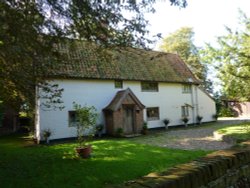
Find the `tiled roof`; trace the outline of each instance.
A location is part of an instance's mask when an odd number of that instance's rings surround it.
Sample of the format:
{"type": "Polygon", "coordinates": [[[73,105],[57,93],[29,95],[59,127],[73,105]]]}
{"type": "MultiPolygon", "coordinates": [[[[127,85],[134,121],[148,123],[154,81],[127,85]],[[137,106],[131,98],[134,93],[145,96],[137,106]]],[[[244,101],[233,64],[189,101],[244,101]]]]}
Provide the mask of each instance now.
{"type": "Polygon", "coordinates": [[[125,80],[148,81],[168,82],[179,83],[199,83],[187,66],[179,57],[178,55],[167,53],[131,48],[121,48],[111,51],[106,51],[105,57],[99,54],[103,53],[93,45],[78,41],[71,45],[68,42],[59,48],[66,56],[65,60],[54,67],[54,72],[53,76],[81,79],[118,79],[125,80]]]}

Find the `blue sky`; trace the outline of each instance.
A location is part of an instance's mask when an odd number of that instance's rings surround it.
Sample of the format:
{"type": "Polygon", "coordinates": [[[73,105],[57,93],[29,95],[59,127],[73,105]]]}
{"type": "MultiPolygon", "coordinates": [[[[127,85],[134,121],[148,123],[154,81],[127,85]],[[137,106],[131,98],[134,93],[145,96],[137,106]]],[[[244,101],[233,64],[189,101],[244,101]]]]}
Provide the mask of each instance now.
{"type": "MultiPolygon", "coordinates": [[[[180,7],[170,6],[169,0],[158,0],[155,5],[156,13],[152,14],[147,14],[146,17],[150,23],[149,29],[151,35],[162,33],[163,37],[168,35],[169,33],[173,32],[182,27],[185,26],[193,27],[195,34],[195,44],[201,47],[206,42],[214,44],[216,40],[216,36],[222,35],[226,33],[225,29],[225,25],[231,27],[229,28],[235,29],[239,27],[238,22],[238,16],[239,18],[238,10],[240,9],[244,11],[250,17],[250,0],[188,0],[188,6],[183,9],[178,8],[180,7]]],[[[154,48],[156,50],[160,42],[160,40],[154,48]]]]}

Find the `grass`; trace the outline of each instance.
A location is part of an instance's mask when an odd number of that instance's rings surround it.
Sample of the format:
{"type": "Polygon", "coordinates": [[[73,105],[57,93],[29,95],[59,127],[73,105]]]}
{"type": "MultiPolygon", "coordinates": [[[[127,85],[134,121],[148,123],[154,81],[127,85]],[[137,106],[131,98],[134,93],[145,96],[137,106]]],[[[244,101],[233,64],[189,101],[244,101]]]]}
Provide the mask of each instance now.
{"type": "Polygon", "coordinates": [[[221,128],[216,131],[220,134],[226,135],[224,136],[229,136],[233,138],[238,142],[247,141],[245,140],[250,140],[250,122],[246,123],[244,123],[236,125],[232,125],[221,128]]]}
{"type": "Polygon", "coordinates": [[[189,151],[173,149],[169,149],[151,146],[138,144],[126,139],[107,139],[91,141],[94,150],[92,158],[87,160],[77,158],[74,153],[75,143],[67,143],[48,146],[41,145],[37,146],[32,146],[26,138],[21,135],[10,136],[0,137],[0,177],[1,187],[62,187],[103,187],[109,185],[119,184],[125,181],[132,180],[147,174],[153,171],[161,171],[179,164],[187,162],[207,154],[205,151],[189,151]]]}

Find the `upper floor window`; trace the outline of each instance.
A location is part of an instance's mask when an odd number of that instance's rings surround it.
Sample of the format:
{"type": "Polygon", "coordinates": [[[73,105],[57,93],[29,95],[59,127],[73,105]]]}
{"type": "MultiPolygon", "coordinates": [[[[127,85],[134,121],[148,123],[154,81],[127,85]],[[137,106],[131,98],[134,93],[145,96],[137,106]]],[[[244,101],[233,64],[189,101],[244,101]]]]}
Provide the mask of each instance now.
{"type": "Polygon", "coordinates": [[[185,84],[182,86],[182,93],[191,93],[191,89],[192,91],[191,86],[192,85],[185,84]]]}
{"type": "Polygon", "coordinates": [[[142,91],[149,91],[158,92],[158,83],[156,82],[141,82],[141,87],[142,91]]]}
{"type": "Polygon", "coordinates": [[[115,80],[114,83],[115,88],[123,88],[123,81],[121,80],[115,80]]]}
{"type": "Polygon", "coordinates": [[[159,107],[151,107],[146,109],[147,115],[147,120],[150,120],[148,121],[153,120],[158,120],[159,118],[159,107]]]}

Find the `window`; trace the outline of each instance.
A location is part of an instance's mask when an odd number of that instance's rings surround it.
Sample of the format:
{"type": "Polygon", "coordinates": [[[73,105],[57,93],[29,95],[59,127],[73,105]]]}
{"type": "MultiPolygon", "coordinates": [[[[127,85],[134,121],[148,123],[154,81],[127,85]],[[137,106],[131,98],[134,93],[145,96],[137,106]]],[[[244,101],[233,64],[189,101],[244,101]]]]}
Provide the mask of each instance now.
{"type": "Polygon", "coordinates": [[[76,111],[68,111],[68,115],[69,125],[71,127],[76,126],[77,120],[76,115],[76,111]]]}
{"type": "Polygon", "coordinates": [[[147,120],[150,120],[148,121],[153,120],[158,120],[159,118],[159,107],[150,107],[152,108],[148,108],[146,109],[147,115],[147,120]]]}
{"type": "Polygon", "coordinates": [[[115,88],[123,88],[123,84],[122,80],[115,80],[114,82],[115,88]]]}
{"type": "Polygon", "coordinates": [[[142,91],[156,91],[157,93],[158,89],[158,83],[156,82],[141,82],[141,87],[142,91]]]}
{"type": "Polygon", "coordinates": [[[182,89],[182,93],[191,93],[191,85],[186,84],[184,85],[183,85],[182,89]]]}
{"type": "Polygon", "coordinates": [[[182,117],[188,117],[189,115],[189,110],[188,106],[182,106],[181,109],[182,113],[182,117]]]}

